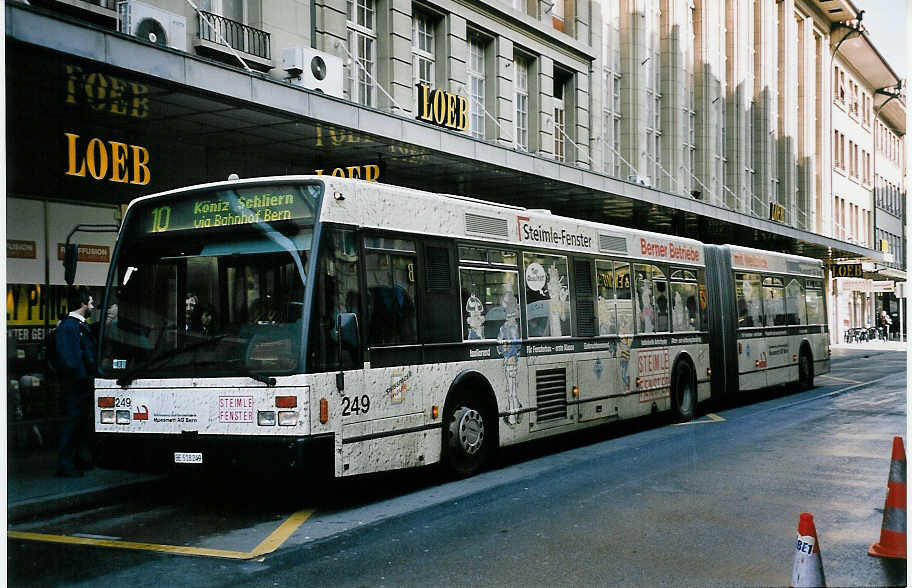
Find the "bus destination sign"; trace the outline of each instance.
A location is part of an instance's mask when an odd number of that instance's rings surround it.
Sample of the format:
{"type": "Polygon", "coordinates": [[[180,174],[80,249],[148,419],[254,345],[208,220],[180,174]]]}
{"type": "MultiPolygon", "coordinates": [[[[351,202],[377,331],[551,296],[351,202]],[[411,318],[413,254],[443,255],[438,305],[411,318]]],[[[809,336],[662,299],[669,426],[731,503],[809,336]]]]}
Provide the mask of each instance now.
{"type": "Polygon", "coordinates": [[[193,229],[201,229],[266,222],[282,221],[313,217],[312,209],[305,196],[299,189],[286,186],[254,193],[241,195],[234,192],[217,192],[205,197],[170,203],[154,207],[146,213],[142,223],[144,232],[149,233],[157,233],[193,229]]]}

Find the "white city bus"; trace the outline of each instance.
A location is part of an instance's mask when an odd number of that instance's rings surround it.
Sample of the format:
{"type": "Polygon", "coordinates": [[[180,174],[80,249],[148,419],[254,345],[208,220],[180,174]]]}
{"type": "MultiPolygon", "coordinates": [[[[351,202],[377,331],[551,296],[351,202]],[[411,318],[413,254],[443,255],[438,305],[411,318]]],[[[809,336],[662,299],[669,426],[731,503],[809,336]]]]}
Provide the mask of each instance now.
{"type": "Polygon", "coordinates": [[[779,383],[813,384],[813,375],[829,371],[821,263],[815,260],[727,246],[706,246],[694,240],[559,217],[550,213],[336,177],[292,176],[231,181],[195,186],[137,199],[127,209],[111,265],[100,332],[99,375],[95,384],[95,429],[108,462],[137,465],[245,463],[312,467],[321,462],[342,476],[443,462],[461,475],[475,472],[499,447],[668,409],[680,420],[692,419],[699,402],[779,383]]]}

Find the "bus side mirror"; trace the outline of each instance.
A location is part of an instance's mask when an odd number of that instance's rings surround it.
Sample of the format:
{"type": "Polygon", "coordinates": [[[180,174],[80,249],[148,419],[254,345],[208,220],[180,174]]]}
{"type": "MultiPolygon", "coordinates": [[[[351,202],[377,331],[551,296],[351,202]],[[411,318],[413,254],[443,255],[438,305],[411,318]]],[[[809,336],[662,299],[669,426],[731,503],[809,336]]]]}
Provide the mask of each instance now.
{"type": "Polygon", "coordinates": [[[75,280],[76,270],[78,258],[78,244],[72,243],[67,243],[65,247],[63,265],[64,265],[65,281],[67,285],[72,286],[75,280]]]}
{"type": "Polygon", "coordinates": [[[360,342],[357,315],[354,313],[339,313],[337,317],[337,330],[340,336],[340,345],[341,349],[347,350],[351,353],[353,357],[357,357],[360,352],[360,342]]]}

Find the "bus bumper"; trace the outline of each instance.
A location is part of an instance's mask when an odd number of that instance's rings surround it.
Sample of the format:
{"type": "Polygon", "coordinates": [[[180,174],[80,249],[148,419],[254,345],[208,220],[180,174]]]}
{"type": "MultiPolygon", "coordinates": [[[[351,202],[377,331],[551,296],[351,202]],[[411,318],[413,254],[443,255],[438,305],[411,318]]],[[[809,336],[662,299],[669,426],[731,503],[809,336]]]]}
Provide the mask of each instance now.
{"type": "Polygon", "coordinates": [[[334,471],[334,435],[262,437],[237,436],[221,435],[217,436],[177,434],[149,434],[95,433],[94,444],[95,461],[100,467],[138,471],[182,471],[202,469],[281,470],[296,470],[324,474],[332,476],[334,471]],[[200,461],[194,460],[190,463],[177,463],[176,454],[199,456],[200,461]]]}

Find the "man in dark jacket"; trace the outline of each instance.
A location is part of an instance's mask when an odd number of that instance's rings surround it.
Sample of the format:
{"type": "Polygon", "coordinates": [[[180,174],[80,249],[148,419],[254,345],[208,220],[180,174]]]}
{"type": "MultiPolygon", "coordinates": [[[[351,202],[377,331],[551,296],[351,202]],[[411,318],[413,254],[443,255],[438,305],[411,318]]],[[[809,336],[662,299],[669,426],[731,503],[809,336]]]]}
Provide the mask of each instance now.
{"type": "Polygon", "coordinates": [[[60,477],[82,477],[84,469],[91,469],[91,463],[80,459],[78,455],[79,448],[88,441],[88,419],[92,402],[93,378],[96,371],[95,342],[86,320],[87,315],[94,309],[94,301],[85,289],[72,292],[68,300],[69,314],[62,319],[55,332],[57,356],[56,363],[65,409],[65,420],[60,440],[56,475],[60,477]]]}

